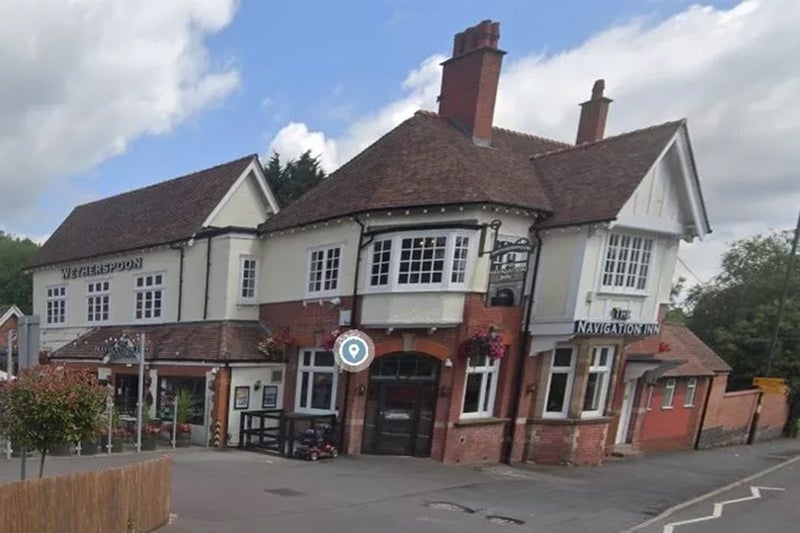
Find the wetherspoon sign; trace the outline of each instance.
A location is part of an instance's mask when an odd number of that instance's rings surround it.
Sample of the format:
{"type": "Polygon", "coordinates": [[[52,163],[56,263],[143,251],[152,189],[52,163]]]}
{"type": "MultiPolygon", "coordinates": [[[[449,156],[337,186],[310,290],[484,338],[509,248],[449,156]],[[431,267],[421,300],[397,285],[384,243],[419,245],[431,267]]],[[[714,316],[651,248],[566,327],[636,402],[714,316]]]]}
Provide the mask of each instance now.
{"type": "Polygon", "coordinates": [[[108,274],[125,271],[141,269],[143,264],[143,257],[113,261],[102,263],[98,263],[76,267],[71,267],[61,268],[63,279],[74,279],[108,274]]]}

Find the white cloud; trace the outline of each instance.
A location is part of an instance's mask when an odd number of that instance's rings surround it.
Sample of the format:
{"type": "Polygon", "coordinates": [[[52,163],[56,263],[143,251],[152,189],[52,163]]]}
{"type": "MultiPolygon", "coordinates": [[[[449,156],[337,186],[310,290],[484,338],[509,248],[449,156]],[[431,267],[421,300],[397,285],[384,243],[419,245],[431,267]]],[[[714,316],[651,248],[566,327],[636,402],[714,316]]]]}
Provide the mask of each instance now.
{"type": "MultiPolygon", "coordinates": [[[[685,247],[682,256],[693,272],[705,281],[713,275],[725,242],[750,234],[793,226],[800,200],[800,150],[796,150],[800,132],[797,96],[800,92],[800,69],[796,64],[800,48],[800,33],[795,30],[800,15],[800,3],[792,0],[774,0],[767,2],[747,1],[727,10],[695,6],[663,21],[641,18],[603,30],[576,47],[551,54],[534,51],[511,50],[505,61],[495,117],[498,125],[573,142],[578,120],[578,103],[588,98],[593,79],[606,78],[606,94],[615,100],[610,110],[608,135],[680,117],[687,117],[714,233],[706,242],[685,247]]],[[[426,60],[404,82],[406,95],[369,115],[357,119],[342,135],[331,138],[300,123],[292,123],[273,140],[272,148],[296,155],[309,148],[324,158],[327,170],[332,170],[420,108],[435,109],[440,80],[439,55],[426,60]]]]}
{"type": "Polygon", "coordinates": [[[202,40],[230,23],[235,9],[235,0],[173,0],[169,2],[43,2],[23,2],[0,0],[0,187],[0,215],[7,226],[19,225],[45,187],[58,185],[58,179],[89,168],[110,157],[123,152],[132,140],[142,135],[164,133],[182,121],[221,100],[239,85],[239,72],[233,67],[212,68],[202,40]]]}

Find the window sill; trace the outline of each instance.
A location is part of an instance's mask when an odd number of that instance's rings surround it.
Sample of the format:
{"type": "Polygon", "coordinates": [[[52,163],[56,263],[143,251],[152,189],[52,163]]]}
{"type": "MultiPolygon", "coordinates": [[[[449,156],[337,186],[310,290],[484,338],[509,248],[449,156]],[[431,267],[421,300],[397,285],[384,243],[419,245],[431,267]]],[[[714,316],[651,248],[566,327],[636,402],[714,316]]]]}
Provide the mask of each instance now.
{"type": "Polygon", "coordinates": [[[599,296],[626,297],[640,299],[645,299],[651,296],[650,292],[644,291],[634,291],[616,290],[613,288],[607,288],[596,289],[595,294],[599,296]]]}
{"type": "Polygon", "coordinates": [[[510,421],[510,418],[483,417],[476,417],[474,418],[462,418],[454,423],[454,427],[486,426],[487,425],[497,425],[504,424],[510,421]]]}
{"type": "Polygon", "coordinates": [[[671,406],[662,406],[661,409],[664,410],[672,410],[675,408],[671,406]]]}
{"type": "Polygon", "coordinates": [[[243,307],[248,307],[257,306],[259,305],[257,301],[255,300],[238,300],[236,305],[243,307]]]}
{"type": "Polygon", "coordinates": [[[684,405],[683,407],[687,409],[692,409],[696,406],[693,404],[691,405],[684,405]]]}
{"type": "Polygon", "coordinates": [[[362,293],[366,295],[395,294],[431,293],[441,292],[452,293],[465,293],[470,291],[467,286],[437,286],[433,287],[417,286],[381,286],[379,287],[369,287],[362,293]]]}
{"type": "Polygon", "coordinates": [[[603,423],[610,422],[611,417],[602,416],[604,417],[584,418],[531,418],[527,420],[527,425],[581,425],[603,423]]]}

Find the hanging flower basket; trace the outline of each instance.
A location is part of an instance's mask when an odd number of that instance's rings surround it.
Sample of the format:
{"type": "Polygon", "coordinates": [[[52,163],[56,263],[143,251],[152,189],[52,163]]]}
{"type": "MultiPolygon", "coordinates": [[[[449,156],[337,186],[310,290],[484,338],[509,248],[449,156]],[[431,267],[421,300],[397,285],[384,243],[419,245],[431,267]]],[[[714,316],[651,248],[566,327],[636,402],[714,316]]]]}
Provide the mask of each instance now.
{"type": "Polygon", "coordinates": [[[499,360],[503,358],[506,353],[507,344],[503,335],[492,328],[488,328],[474,334],[461,344],[461,354],[463,358],[469,358],[488,357],[494,360],[499,360]]]}
{"type": "Polygon", "coordinates": [[[258,344],[258,350],[269,359],[282,361],[285,357],[285,352],[288,347],[294,344],[295,340],[287,328],[281,331],[274,331],[265,337],[267,338],[258,344]]]}
{"type": "Polygon", "coordinates": [[[335,328],[324,335],[321,341],[321,347],[325,350],[329,351],[333,349],[336,339],[345,331],[343,328],[335,328]]]}

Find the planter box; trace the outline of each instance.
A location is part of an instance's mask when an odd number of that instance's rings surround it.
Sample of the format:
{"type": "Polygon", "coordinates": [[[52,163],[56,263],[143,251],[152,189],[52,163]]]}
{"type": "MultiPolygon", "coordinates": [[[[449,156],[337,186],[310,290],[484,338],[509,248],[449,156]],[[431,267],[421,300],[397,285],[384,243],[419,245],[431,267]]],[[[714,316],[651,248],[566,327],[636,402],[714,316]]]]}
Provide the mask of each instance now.
{"type": "Polygon", "coordinates": [[[176,447],[188,447],[190,444],[191,433],[177,433],[176,438],[176,447]]]}
{"type": "Polygon", "coordinates": [[[93,441],[81,442],[81,455],[93,455],[97,454],[99,450],[100,444],[97,440],[93,441]]]}
{"type": "Polygon", "coordinates": [[[121,453],[123,450],[123,446],[125,439],[122,437],[112,437],[112,453],[121,453]]]}
{"type": "Polygon", "coordinates": [[[68,456],[72,454],[72,446],[67,443],[51,446],[48,453],[52,456],[68,456]]]}
{"type": "Polygon", "coordinates": [[[148,436],[142,435],[142,441],[141,450],[151,451],[156,449],[156,445],[157,439],[155,436],[148,436]]]}

